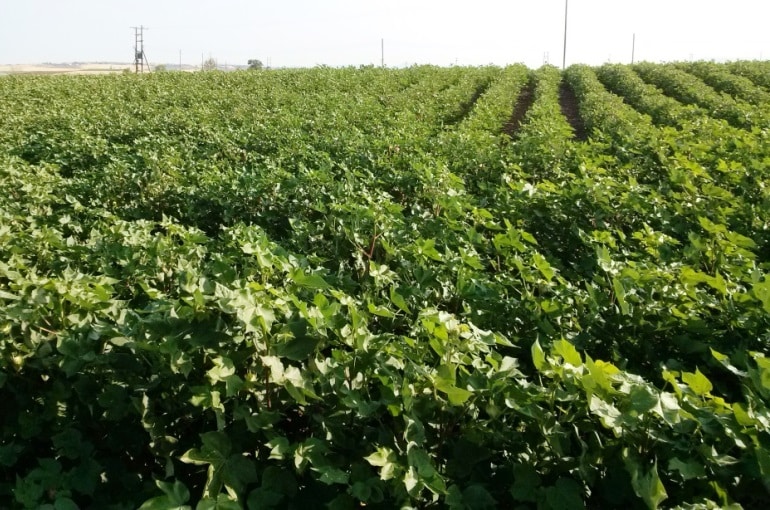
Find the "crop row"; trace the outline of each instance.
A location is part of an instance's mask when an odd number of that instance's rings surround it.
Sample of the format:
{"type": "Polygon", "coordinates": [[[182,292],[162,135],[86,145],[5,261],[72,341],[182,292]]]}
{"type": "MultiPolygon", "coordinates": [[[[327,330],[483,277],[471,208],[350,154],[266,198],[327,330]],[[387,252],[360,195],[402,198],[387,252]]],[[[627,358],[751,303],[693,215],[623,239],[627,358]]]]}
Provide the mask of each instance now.
{"type": "MultiPolygon", "coordinates": [[[[730,126],[705,106],[714,90],[687,107],[643,81],[643,68],[574,66],[566,70],[509,68],[328,69],[78,78],[7,77],[0,81],[0,390],[0,497],[15,507],[172,508],[198,503],[198,508],[374,507],[628,507],[763,505],[770,458],[767,334],[770,299],[766,138],[761,130],[730,126]],[[559,104],[565,86],[574,90],[589,139],[578,139],[559,104]],[[523,90],[531,90],[534,101],[512,137],[504,128],[523,90]]],[[[667,68],[659,73],[694,88],[693,75],[667,68]]]]}

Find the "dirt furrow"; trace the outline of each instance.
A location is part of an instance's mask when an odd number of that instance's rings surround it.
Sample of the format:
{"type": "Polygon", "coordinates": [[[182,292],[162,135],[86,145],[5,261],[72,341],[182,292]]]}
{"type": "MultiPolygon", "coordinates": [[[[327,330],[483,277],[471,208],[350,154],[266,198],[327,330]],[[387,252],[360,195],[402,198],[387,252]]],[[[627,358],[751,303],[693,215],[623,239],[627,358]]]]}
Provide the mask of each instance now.
{"type": "Polygon", "coordinates": [[[566,82],[562,82],[559,91],[559,100],[562,112],[573,129],[574,133],[574,138],[582,141],[587,139],[587,132],[579,113],[579,108],[577,99],[573,90],[566,82]]]}

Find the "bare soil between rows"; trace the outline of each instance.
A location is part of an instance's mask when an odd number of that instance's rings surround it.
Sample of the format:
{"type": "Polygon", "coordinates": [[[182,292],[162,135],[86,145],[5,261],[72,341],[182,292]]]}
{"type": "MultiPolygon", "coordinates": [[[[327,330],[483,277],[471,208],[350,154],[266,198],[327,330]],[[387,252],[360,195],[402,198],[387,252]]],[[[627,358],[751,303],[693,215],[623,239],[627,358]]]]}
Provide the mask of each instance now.
{"type": "Polygon", "coordinates": [[[561,111],[573,129],[575,140],[584,141],[587,139],[587,131],[581,117],[580,116],[578,102],[573,89],[567,83],[562,82],[559,89],[559,100],[561,111]]]}

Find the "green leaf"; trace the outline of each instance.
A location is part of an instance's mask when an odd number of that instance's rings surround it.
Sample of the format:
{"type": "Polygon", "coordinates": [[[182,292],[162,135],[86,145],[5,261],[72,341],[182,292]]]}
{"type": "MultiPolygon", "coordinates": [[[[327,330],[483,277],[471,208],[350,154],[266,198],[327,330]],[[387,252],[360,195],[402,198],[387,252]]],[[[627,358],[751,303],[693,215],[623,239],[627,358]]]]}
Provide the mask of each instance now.
{"type": "Polygon", "coordinates": [[[316,274],[307,275],[300,269],[296,269],[290,273],[289,277],[299,286],[315,290],[323,290],[328,289],[331,287],[324,279],[324,278],[316,274]]]}
{"type": "Polygon", "coordinates": [[[545,495],[548,508],[552,510],[564,510],[583,509],[585,506],[580,485],[574,480],[570,478],[559,478],[554,486],[545,488],[545,495]]]}
{"type": "Polygon", "coordinates": [[[243,510],[237,499],[226,494],[219,494],[215,497],[209,497],[205,498],[198,503],[195,510],[243,510]]]}
{"type": "Polygon", "coordinates": [[[462,491],[462,499],[466,506],[470,510],[489,510],[497,508],[497,502],[485,487],[478,484],[472,484],[462,491]]]}
{"type": "Polygon", "coordinates": [[[434,385],[437,390],[441,392],[446,393],[449,401],[452,406],[462,406],[473,394],[472,392],[455,386],[452,381],[440,378],[436,378],[434,385]]]}
{"type": "Polygon", "coordinates": [[[770,479],[770,453],[765,448],[760,447],[753,449],[757,459],[757,462],[760,472],[765,480],[770,479]]]}
{"type": "Polygon", "coordinates": [[[428,239],[426,240],[422,240],[418,248],[418,252],[424,256],[435,261],[442,261],[441,254],[436,250],[435,245],[435,239],[428,239]]]}
{"type": "Polygon", "coordinates": [[[214,382],[224,381],[235,374],[235,368],[231,359],[217,356],[213,361],[215,366],[207,372],[207,375],[213,384],[214,382]]]}
{"type": "Polygon", "coordinates": [[[531,349],[533,362],[536,369],[541,372],[547,368],[545,354],[542,348],[537,340],[536,340],[531,349]]]}
{"type": "Polygon", "coordinates": [[[533,261],[535,266],[538,270],[549,282],[553,279],[555,275],[555,271],[545,258],[539,253],[535,252],[533,255],[533,261]]]}
{"type": "Polygon", "coordinates": [[[684,480],[697,479],[706,477],[706,473],[702,463],[694,460],[683,461],[675,457],[669,461],[668,468],[669,471],[678,471],[682,476],[684,480]]]}
{"type": "Polygon", "coordinates": [[[631,408],[640,415],[648,412],[656,408],[660,405],[660,398],[651,388],[645,385],[635,385],[629,394],[629,398],[631,402],[631,408]]]}
{"type": "Polygon", "coordinates": [[[190,494],[187,488],[181,482],[177,481],[173,483],[164,482],[159,480],[155,483],[162,491],[166,495],[157,497],[147,501],[141,506],[139,510],[190,510],[191,506],[185,505],[190,498],[190,494]]]}
{"type": "Polygon", "coordinates": [[[579,353],[574,346],[574,345],[563,339],[562,340],[556,341],[553,346],[553,352],[563,358],[565,362],[577,367],[582,365],[582,359],[579,353]]]}
{"type": "Polygon", "coordinates": [[[626,300],[626,291],[624,287],[622,282],[617,278],[612,278],[612,282],[613,290],[614,294],[619,306],[620,306],[622,315],[630,315],[630,308],[626,300]]]}
{"type": "Polygon", "coordinates": [[[298,493],[298,483],[293,473],[285,469],[279,468],[275,466],[269,466],[262,472],[262,487],[278,493],[284,495],[289,498],[293,498],[298,493]]]}
{"type": "Polygon", "coordinates": [[[696,373],[683,372],[681,377],[683,382],[687,384],[694,393],[701,396],[709,394],[712,391],[713,387],[712,383],[696,368],[696,373]]]}
{"type": "Polygon", "coordinates": [[[377,306],[370,302],[368,304],[368,311],[373,314],[381,317],[390,318],[394,318],[397,316],[390,310],[384,306],[377,306]]]}
{"type": "Polygon", "coordinates": [[[237,492],[241,491],[245,484],[256,478],[256,472],[252,462],[238,454],[230,455],[232,447],[229,439],[223,432],[208,432],[201,435],[203,446],[199,449],[191,449],[181,456],[182,462],[200,465],[209,465],[207,481],[204,492],[204,497],[212,497],[218,493],[223,486],[231,488],[237,492]]]}
{"type": "Polygon", "coordinates": [[[657,461],[650,468],[646,470],[629,453],[627,448],[623,453],[624,460],[627,470],[631,476],[631,481],[635,492],[645,503],[652,510],[657,509],[662,501],[664,501],[668,496],[664,486],[659,477],[657,469],[657,461]]]}
{"type": "Polygon", "coordinates": [[[20,299],[20,297],[14,294],[12,294],[6,291],[0,290],[0,299],[10,300],[14,301],[20,299]]]}
{"type": "Polygon", "coordinates": [[[226,458],[230,453],[231,449],[231,444],[229,438],[222,432],[215,431],[201,434],[201,438],[203,446],[200,450],[192,449],[182,456],[182,461],[188,463],[199,464],[198,465],[223,463],[226,458]]]}
{"type": "Polygon", "coordinates": [[[24,449],[21,445],[14,443],[0,445],[0,466],[11,467],[16,464],[20,454],[22,453],[24,449]]]}
{"type": "Polygon", "coordinates": [[[78,506],[72,499],[65,497],[57,497],[54,506],[54,510],[80,510],[78,506]]]}
{"type": "Polygon", "coordinates": [[[279,504],[283,502],[284,498],[284,495],[261,487],[260,488],[253,490],[249,495],[247,499],[247,508],[250,510],[259,510],[277,508],[279,504]]]}
{"type": "Polygon", "coordinates": [[[766,313],[770,313],[770,278],[766,278],[764,281],[760,282],[754,284],[752,288],[752,293],[756,299],[757,299],[762,303],[764,312],[766,313]]]}
{"type": "Polygon", "coordinates": [[[271,449],[269,458],[275,460],[283,460],[287,457],[292,454],[293,450],[290,445],[289,440],[285,437],[279,436],[270,440],[267,444],[271,449]]]}
{"type": "Polygon", "coordinates": [[[386,447],[379,447],[375,452],[365,458],[366,461],[373,466],[380,467],[380,479],[384,481],[394,478],[396,475],[398,470],[397,457],[394,451],[386,447]]]}
{"type": "Polygon", "coordinates": [[[537,501],[537,497],[538,489],[541,483],[540,477],[534,467],[526,464],[518,464],[513,467],[514,480],[513,485],[510,491],[515,501],[529,502],[533,502],[537,501]]]}
{"type": "Polygon", "coordinates": [[[623,422],[623,414],[614,405],[601,399],[594,394],[590,396],[589,408],[592,413],[599,417],[603,425],[608,428],[613,430],[617,434],[621,433],[623,422]]]}
{"type": "Polygon", "coordinates": [[[303,337],[290,339],[287,342],[274,344],[274,349],[277,356],[289,359],[295,361],[302,361],[307,359],[316,349],[320,342],[320,339],[305,336],[303,337]]]}
{"type": "Polygon", "coordinates": [[[338,484],[347,484],[349,480],[349,474],[341,469],[332,466],[323,465],[315,467],[314,465],[313,470],[319,472],[321,475],[319,479],[322,483],[329,485],[338,484]]]}
{"type": "Polygon", "coordinates": [[[396,291],[394,287],[391,286],[389,291],[390,295],[390,299],[393,304],[401,310],[407,314],[411,314],[411,312],[406,301],[403,296],[396,291]]]}
{"type": "Polygon", "coordinates": [[[379,447],[375,452],[364,458],[368,462],[373,466],[380,467],[384,466],[389,463],[392,463],[395,459],[395,453],[391,449],[384,447],[379,447]]]}

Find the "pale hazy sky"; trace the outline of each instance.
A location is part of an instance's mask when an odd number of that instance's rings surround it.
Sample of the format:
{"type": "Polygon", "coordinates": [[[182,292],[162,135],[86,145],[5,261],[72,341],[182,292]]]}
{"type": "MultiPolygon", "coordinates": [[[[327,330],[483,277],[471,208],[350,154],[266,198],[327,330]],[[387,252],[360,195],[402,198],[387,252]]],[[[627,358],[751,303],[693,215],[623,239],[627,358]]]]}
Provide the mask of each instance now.
{"type": "MultiPolygon", "coordinates": [[[[145,34],[146,52],[151,63],[177,63],[181,49],[184,64],[199,64],[202,56],[216,58],[220,63],[241,64],[254,57],[277,66],[351,65],[380,64],[380,38],[385,39],[385,61],[390,67],[416,63],[476,65],[523,62],[533,67],[542,65],[546,53],[551,63],[561,65],[565,0],[411,0],[285,0],[281,1],[241,0],[0,0],[0,64],[88,61],[130,62],[133,58],[133,26],[142,24],[150,28],[145,34]]],[[[570,0],[567,64],[578,62],[593,64],[630,61],[633,32],[637,37],[636,56],[638,60],[733,59],[770,58],[770,0],[570,0]]]]}

